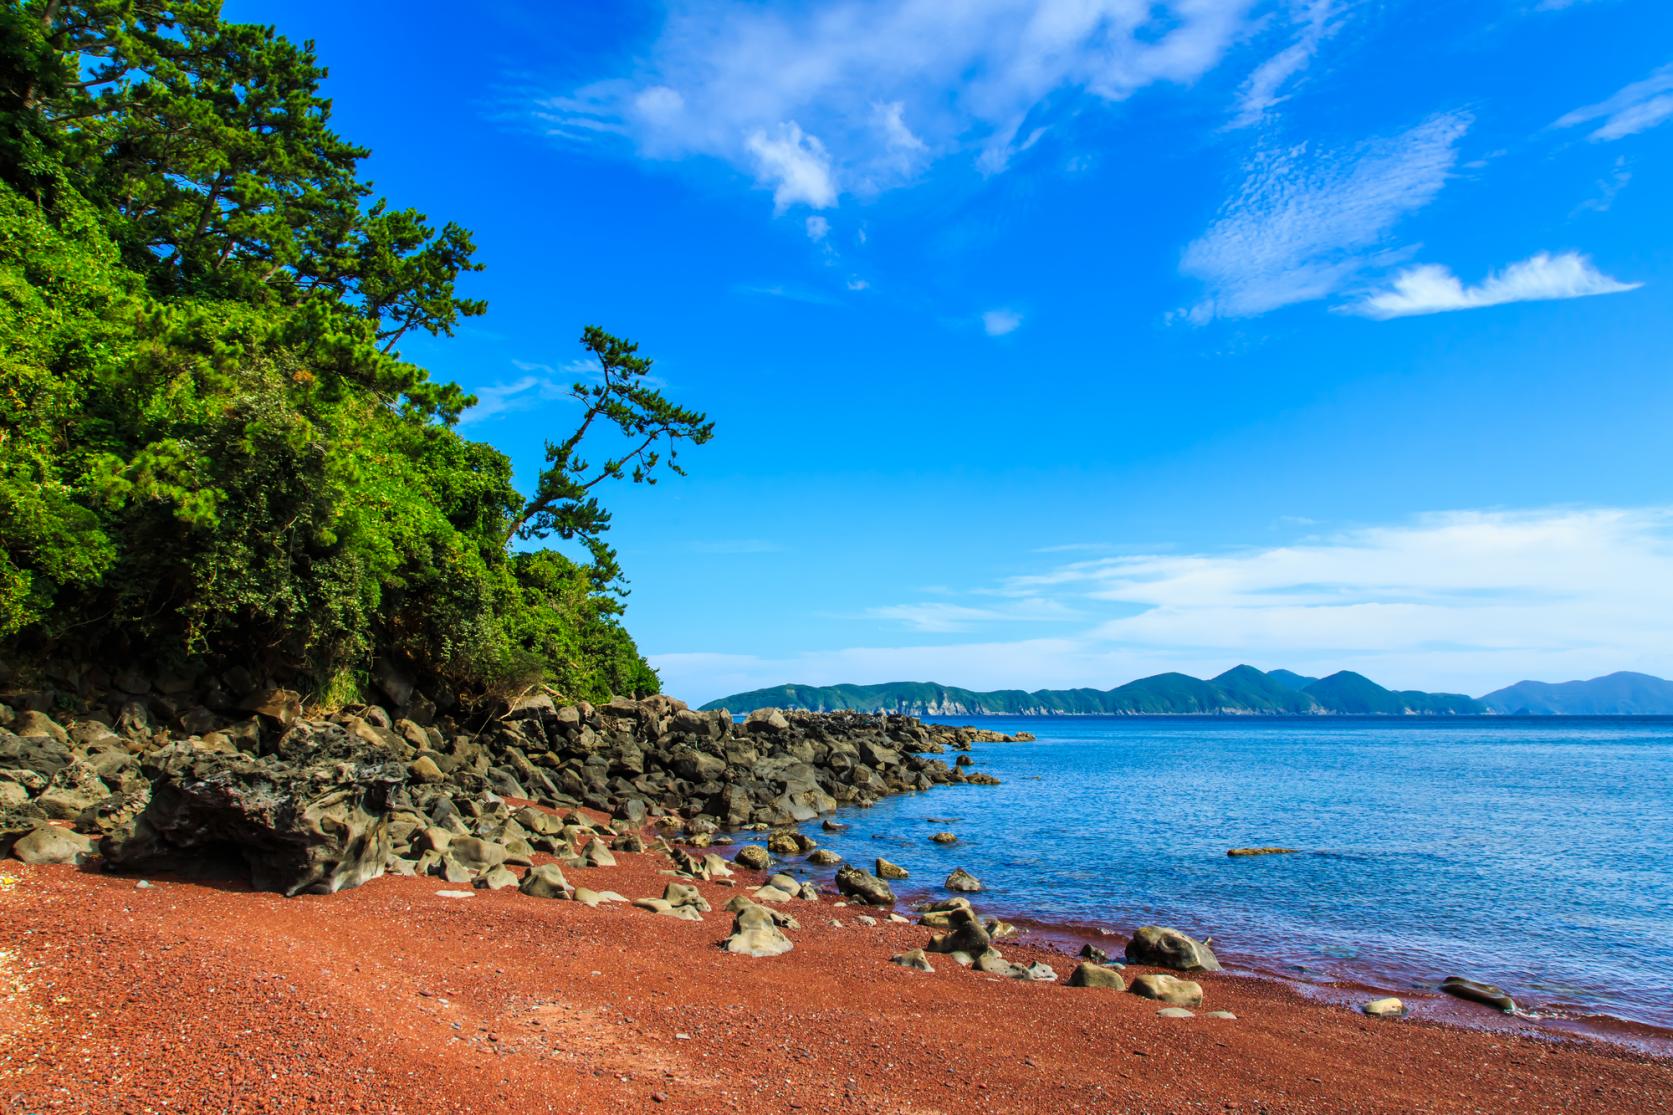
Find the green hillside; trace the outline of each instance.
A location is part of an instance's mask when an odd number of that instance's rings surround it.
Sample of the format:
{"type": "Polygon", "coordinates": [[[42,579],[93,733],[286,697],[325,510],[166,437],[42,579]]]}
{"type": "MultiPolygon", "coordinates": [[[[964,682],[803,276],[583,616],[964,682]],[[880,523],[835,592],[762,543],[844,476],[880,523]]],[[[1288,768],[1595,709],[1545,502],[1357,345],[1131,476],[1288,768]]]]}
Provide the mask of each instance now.
{"type": "Polygon", "coordinates": [[[1358,714],[1362,715],[1477,714],[1490,711],[1467,696],[1388,690],[1355,673],[1344,671],[1316,681],[1287,671],[1264,672],[1242,664],[1208,681],[1174,672],[1139,679],[1109,690],[1088,689],[983,692],[919,682],[823,686],[785,685],[736,694],[710,702],[702,708],[741,712],[763,707],[897,712],[915,715],[1079,715],[1358,714]]]}

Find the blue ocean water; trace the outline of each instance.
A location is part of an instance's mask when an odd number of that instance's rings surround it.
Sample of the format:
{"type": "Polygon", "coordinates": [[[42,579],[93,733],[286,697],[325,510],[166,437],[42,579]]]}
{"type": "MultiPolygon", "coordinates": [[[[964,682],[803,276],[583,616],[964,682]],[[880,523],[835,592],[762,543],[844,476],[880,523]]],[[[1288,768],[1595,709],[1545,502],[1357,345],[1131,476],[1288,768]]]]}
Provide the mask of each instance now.
{"type": "Polygon", "coordinates": [[[1315,982],[1346,978],[1396,993],[1455,973],[1500,984],[1531,1008],[1559,1018],[1609,1017],[1673,1028],[1673,719],[953,718],[946,722],[1037,733],[1038,742],[974,745],[977,768],[1000,776],[1004,785],[942,787],[839,813],[851,831],[834,835],[806,826],[815,839],[862,866],[880,854],[913,872],[896,892],[944,895],[939,882],[957,865],[983,880],[982,911],[1121,932],[1152,921],[1209,937],[1230,964],[1315,982]],[[1228,858],[1228,848],[1263,845],[1296,847],[1298,855],[1228,858]],[[927,839],[942,828],[958,834],[958,844],[943,847],[927,839]]]}

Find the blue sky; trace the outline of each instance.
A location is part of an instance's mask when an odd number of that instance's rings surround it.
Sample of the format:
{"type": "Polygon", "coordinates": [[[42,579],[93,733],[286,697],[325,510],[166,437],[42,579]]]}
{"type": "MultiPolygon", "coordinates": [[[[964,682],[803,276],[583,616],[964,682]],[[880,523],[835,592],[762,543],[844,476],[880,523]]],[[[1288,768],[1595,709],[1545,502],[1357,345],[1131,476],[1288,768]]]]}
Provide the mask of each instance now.
{"type": "Polygon", "coordinates": [[[718,435],[687,458],[690,477],[613,493],[616,543],[633,584],[627,622],[673,692],[696,701],[772,682],[931,680],[976,687],[1110,685],[1169,668],[1211,674],[1241,661],[1313,672],[1355,667],[1387,684],[1481,692],[1527,676],[1556,680],[1626,668],[1673,675],[1673,7],[1662,0],[1295,0],[1110,0],[649,4],[406,4],[399,6],[229,2],[226,13],[318,42],[341,132],[374,148],[369,173],[393,199],[473,228],[487,270],[469,285],[492,309],[448,340],[408,343],[404,352],[482,398],[463,428],[511,453],[526,485],[547,437],[567,432],[579,329],[590,322],[638,339],[673,397],[708,410],[718,435]]]}

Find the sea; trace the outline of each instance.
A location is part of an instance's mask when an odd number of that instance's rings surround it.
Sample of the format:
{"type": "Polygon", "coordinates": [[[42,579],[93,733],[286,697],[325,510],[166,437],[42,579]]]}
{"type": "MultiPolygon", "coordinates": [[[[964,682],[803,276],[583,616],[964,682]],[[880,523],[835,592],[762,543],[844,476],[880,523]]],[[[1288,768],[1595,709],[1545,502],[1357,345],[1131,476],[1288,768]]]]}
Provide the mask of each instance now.
{"type": "MultiPolygon", "coordinates": [[[[816,821],[803,827],[815,840],[861,866],[880,855],[910,870],[910,879],[894,885],[904,900],[946,896],[941,880],[960,865],[981,879],[978,910],[1021,923],[1061,944],[1101,943],[1115,956],[1134,926],[1156,923],[1208,938],[1229,970],[1291,981],[1314,995],[1360,1001],[1369,993],[1415,996],[1428,1003],[1439,980],[1454,974],[1500,985],[1516,998],[1523,1023],[1666,1048],[1673,1037],[1673,718],[1442,718],[964,717],[942,721],[1037,735],[1035,742],[975,744],[976,769],[997,775],[1002,786],[944,786],[837,813],[850,830],[827,834],[816,821]],[[1253,846],[1293,847],[1295,854],[1233,858],[1228,849],[1253,846]],[[942,829],[958,835],[945,847],[928,839],[942,829]]],[[[1467,1021],[1496,1013],[1471,1005],[1467,1021]]]]}

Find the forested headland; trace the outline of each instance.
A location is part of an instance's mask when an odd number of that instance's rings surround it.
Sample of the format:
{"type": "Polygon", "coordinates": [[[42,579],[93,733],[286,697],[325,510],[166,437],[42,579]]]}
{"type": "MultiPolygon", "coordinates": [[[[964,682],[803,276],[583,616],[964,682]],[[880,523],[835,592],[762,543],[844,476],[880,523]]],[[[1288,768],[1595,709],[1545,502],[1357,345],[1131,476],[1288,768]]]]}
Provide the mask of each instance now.
{"type": "Polygon", "coordinates": [[[0,656],[11,673],[72,664],[84,681],[130,668],[200,675],[227,666],[288,683],[320,703],[353,701],[382,662],[450,692],[521,692],[543,685],[572,700],[654,692],[658,681],[622,624],[626,582],[608,541],[607,487],[680,472],[677,449],[709,440],[712,422],[661,395],[633,343],[589,326],[581,340],[596,368],[551,415],[545,464],[530,494],[515,489],[507,455],[456,430],[472,399],[455,383],[402,357],[401,342],[421,334],[446,336],[488,307],[468,293],[478,263],[470,231],[377,195],[360,168],[370,152],[334,131],[323,66],[311,45],[221,19],[218,2],[8,2],[0,26],[0,656]],[[540,542],[572,543],[570,557],[540,542]]]}

